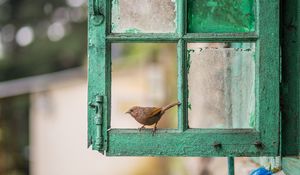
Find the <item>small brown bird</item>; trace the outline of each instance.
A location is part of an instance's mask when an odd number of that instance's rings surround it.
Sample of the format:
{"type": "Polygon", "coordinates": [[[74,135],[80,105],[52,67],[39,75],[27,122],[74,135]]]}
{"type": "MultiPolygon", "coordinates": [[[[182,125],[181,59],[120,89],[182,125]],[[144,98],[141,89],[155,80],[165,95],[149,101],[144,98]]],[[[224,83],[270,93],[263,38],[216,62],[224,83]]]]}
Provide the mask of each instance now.
{"type": "Polygon", "coordinates": [[[154,134],[157,128],[157,124],[161,117],[165,112],[167,110],[177,105],[180,105],[179,101],[174,103],[172,103],[163,107],[145,107],[135,106],[129,109],[126,113],[129,113],[135,120],[143,125],[140,129],[139,127],[139,131],[143,128],[145,128],[145,125],[151,125],[155,124],[153,129],[152,131],[152,135],[154,134]]]}

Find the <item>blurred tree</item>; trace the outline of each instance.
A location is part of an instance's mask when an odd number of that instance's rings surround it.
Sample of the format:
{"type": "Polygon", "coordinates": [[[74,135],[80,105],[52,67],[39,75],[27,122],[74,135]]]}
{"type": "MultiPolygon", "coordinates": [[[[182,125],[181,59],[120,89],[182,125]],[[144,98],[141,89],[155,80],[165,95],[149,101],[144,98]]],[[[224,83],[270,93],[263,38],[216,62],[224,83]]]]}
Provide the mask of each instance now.
{"type": "MultiPolygon", "coordinates": [[[[57,71],[65,69],[79,66],[83,63],[83,59],[86,55],[86,51],[87,29],[86,25],[87,11],[86,0],[67,0],[63,1],[59,0],[0,0],[0,81],[4,81],[29,76],[57,71]]],[[[28,157],[29,133],[29,99],[28,95],[25,95],[16,97],[3,99],[0,100],[0,174],[6,174],[25,175],[29,174],[29,161],[28,157]]]]}
{"type": "Polygon", "coordinates": [[[2,81],[34,75],[57,71],[81,65],[86,54],[86,38],[87,26],[86,28],[87,9],[85,0],[67,0],[63,1],[57,0],[53,0],[49,1],[43,0],[36,1],[32,0],[0,0],[0,81],[2,81]]]}
{"type": "Polygon", "coordinates": [[[29,175],[29,123],[29,100],[28,95],[23,95],[21,96],[3,99],[1,99],[0,104],[0,175],[11,175],[13,174],[18,175],[29,175]]]}

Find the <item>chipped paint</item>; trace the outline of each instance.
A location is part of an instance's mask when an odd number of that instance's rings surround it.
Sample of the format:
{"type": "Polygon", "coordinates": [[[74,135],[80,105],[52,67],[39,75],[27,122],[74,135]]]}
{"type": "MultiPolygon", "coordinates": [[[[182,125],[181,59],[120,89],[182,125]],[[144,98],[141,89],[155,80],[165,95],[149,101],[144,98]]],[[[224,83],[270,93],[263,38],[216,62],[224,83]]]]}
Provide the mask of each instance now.
{"type": "Polygon", "coordinates": [[[190,100],[188,103],[188,109],[191,110],[192,110],[192,106],[190,100]]]}
{"type": "Polygon", "coordinates": [[[142,33],[142,31],[138,29],[134,28],[129,29],[125,30],[125,33],[142,33]]]}
{"type": "MultiPolygon", "coordinates": [[[[191,53],[193,53],[196,51],[193,49],[187,49],[187,66],[186,71],[187,69],[187,75],[189,74],[191,63],[191,58],[190,60],[191,56],[191,53]]],[[[188,100],[188,105],[187,106],[189,110],[192,110],[192,105],[190,101],[188,100]]],[[[187,95],[188,99],[189,99],[189,88],[187,88],[187,95]]],[[[187,87],[189,86],[187,82],[187,87]]]]}
{"type": "Polygon", "coordinates": [[[191,53],[194,53],[196,51],[193,49],[188,49],[187,52],[187,74],[189,74],[191,63],[191,53]]]}
{"type": "Polygon", "coordinates": [[[253,128],[256,126],[256,117],[254,112],[252,112],[250,113],[249,126],[253,128]]]}

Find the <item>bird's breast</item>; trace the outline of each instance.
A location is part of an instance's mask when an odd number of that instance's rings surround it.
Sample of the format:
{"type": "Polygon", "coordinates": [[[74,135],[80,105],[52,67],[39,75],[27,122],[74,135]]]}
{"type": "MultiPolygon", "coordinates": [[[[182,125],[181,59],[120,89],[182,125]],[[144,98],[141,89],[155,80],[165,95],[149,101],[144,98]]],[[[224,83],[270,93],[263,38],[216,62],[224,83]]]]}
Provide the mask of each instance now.
{"type": "Polygon", "coordinates": [[[161,116],[160,115],[156,115],[152,117],[150,117],[150,118],[144,115],[140,115],[140,116],[135,117],[136,121],[137,121],[142,124],[145,125],[152,125],[157,122],[158,122],[161,116]]]}

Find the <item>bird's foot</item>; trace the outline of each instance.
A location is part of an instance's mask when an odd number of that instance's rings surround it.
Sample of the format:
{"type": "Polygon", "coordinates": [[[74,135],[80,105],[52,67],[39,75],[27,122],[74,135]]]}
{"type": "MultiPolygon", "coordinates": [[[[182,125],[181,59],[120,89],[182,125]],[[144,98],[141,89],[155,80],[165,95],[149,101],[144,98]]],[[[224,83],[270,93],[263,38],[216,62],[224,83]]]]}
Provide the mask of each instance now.
{"type": "Polygon", "coordinates": [[[146,127],[145,126],[144,124],[142,127],[138,128],[139,132],[146,127]]]}
{"type": "Polygon", "coordinates": [[[152,130],[152,135],[153,137],[157,129],[156,125],[152,130]]]}

